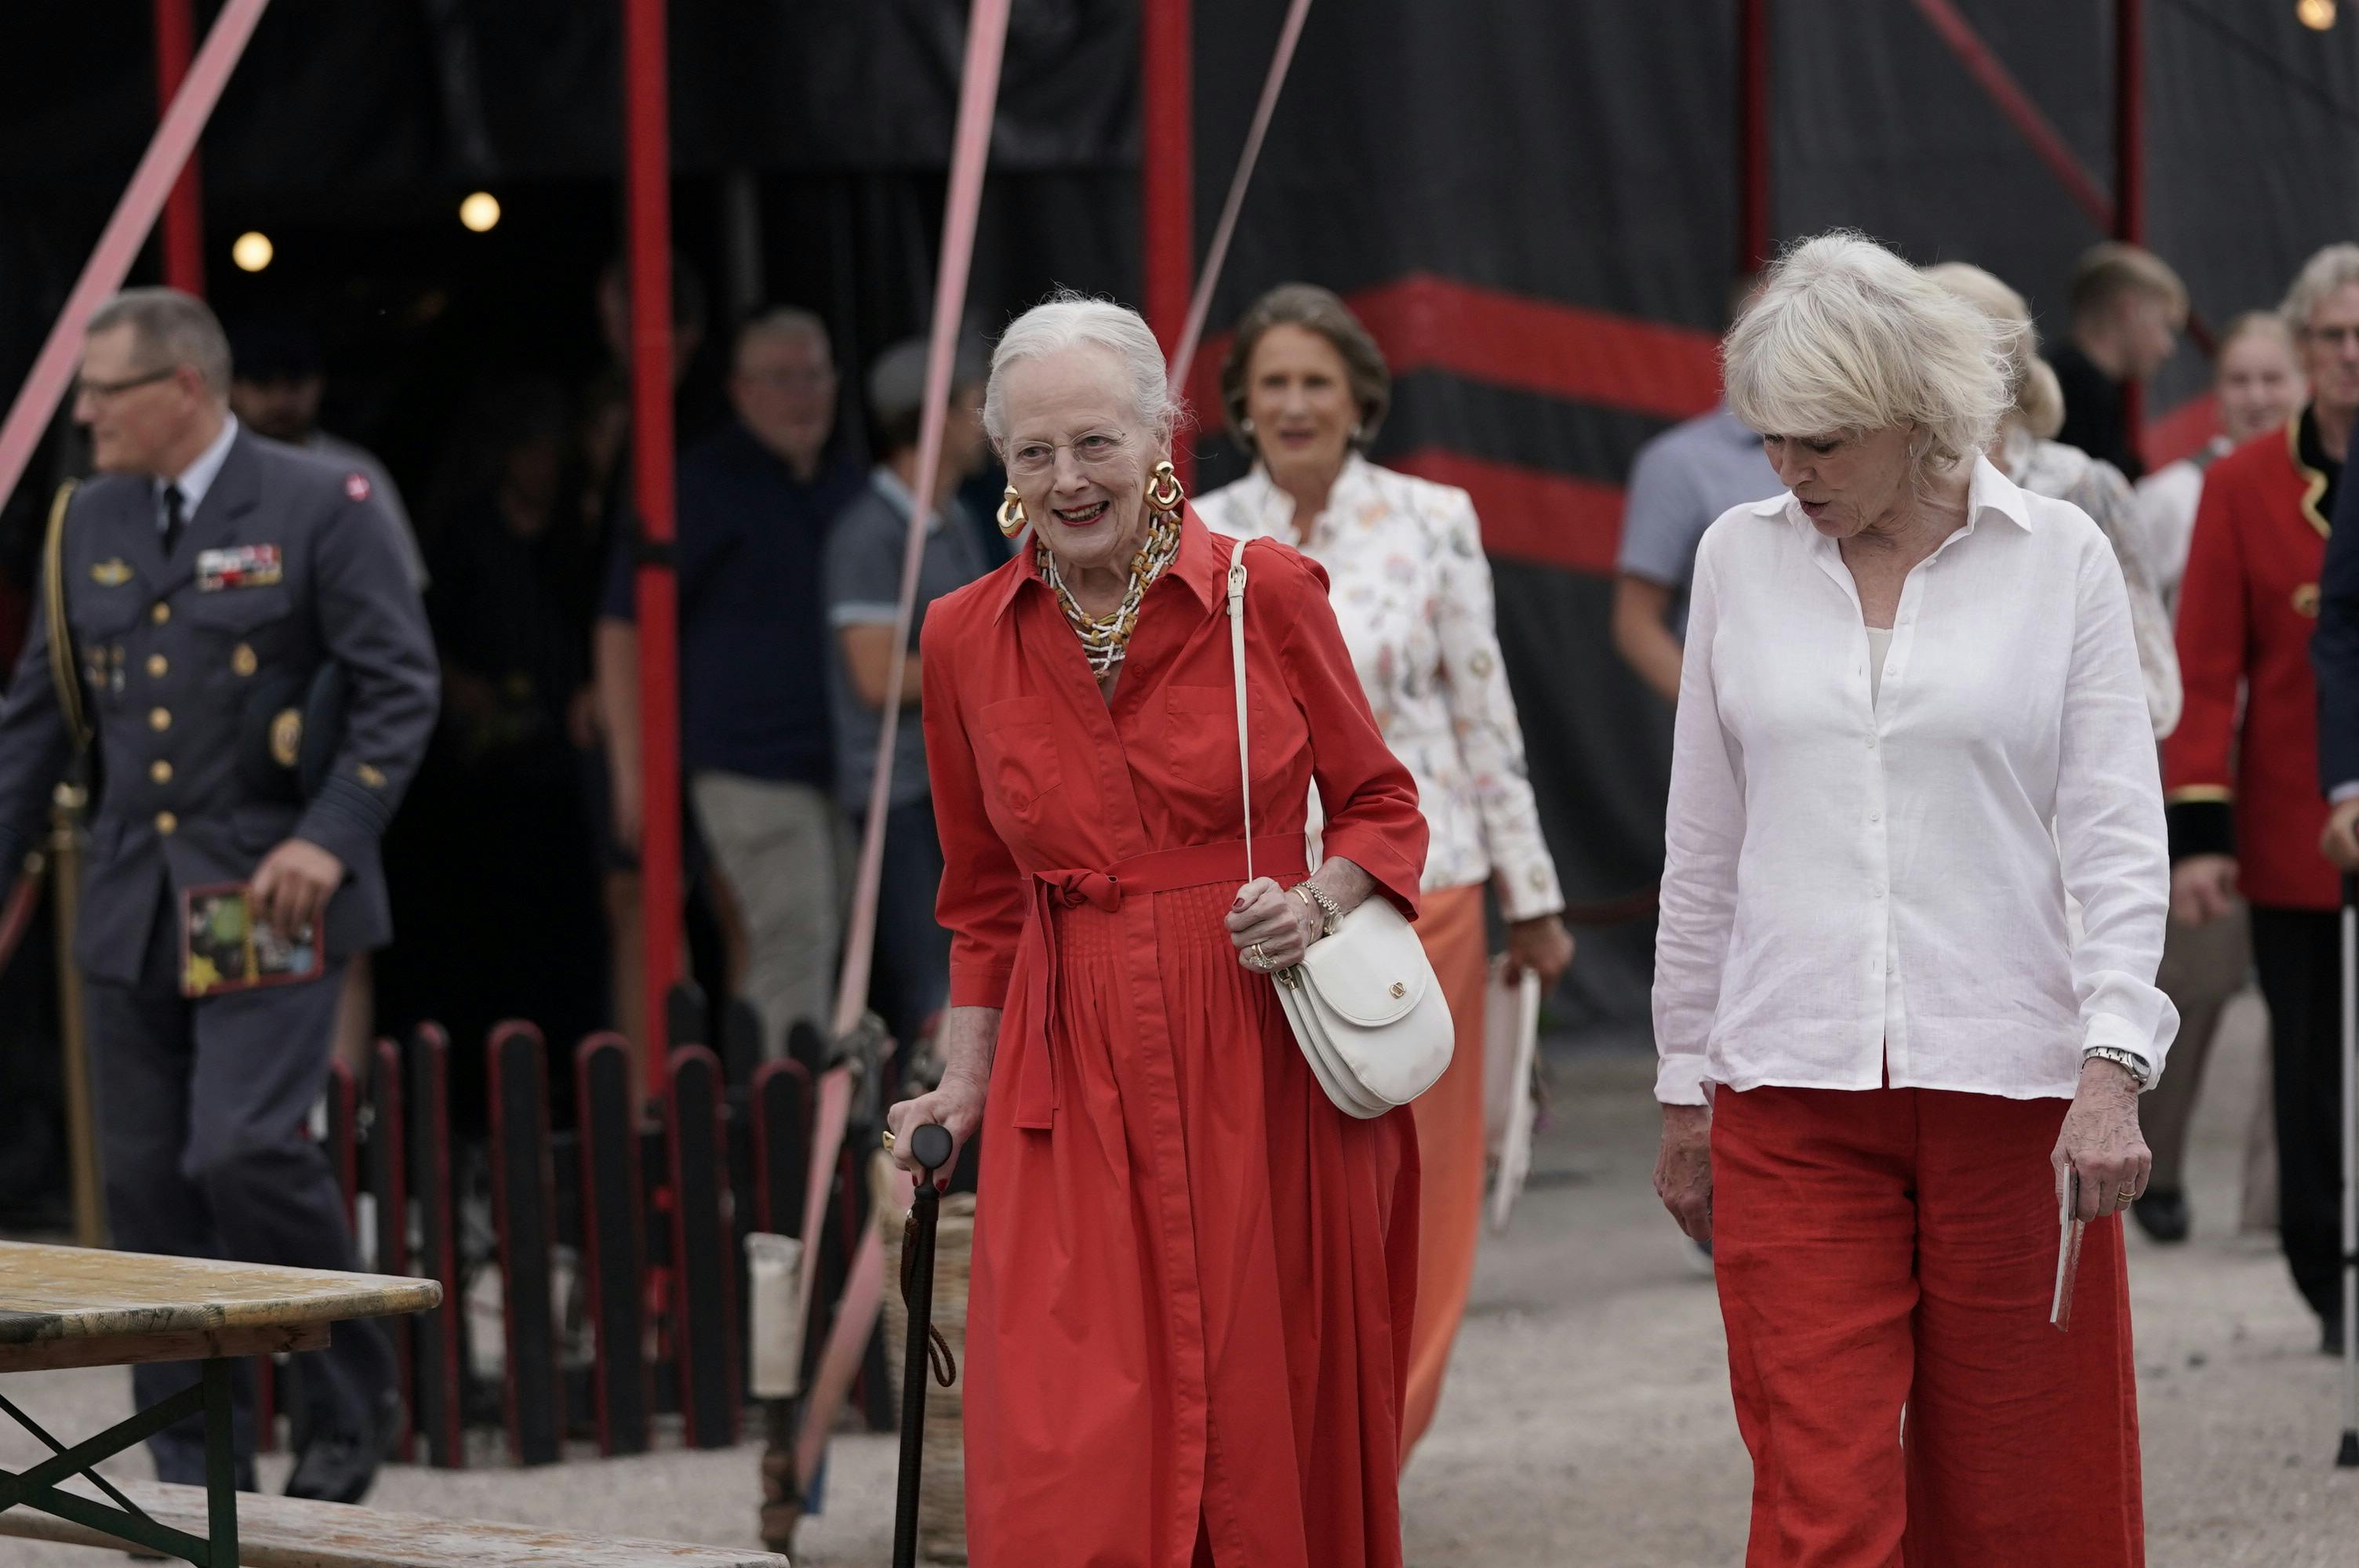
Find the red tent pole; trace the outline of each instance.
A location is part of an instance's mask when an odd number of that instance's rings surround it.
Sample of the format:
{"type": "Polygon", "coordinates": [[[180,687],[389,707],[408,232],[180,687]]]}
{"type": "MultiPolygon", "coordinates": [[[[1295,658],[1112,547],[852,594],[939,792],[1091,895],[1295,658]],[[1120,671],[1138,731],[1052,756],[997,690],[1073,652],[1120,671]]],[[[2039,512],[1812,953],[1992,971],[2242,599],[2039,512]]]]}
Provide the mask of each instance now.
{"type": "MultiPolygon", "coordinates": [[[[1192,0],[1143,0],[1141,10],[1143,309],[1167,355],[1173,353],[1182,336],[1189,309],[1193,252],[1192,42],[1192,0]]],[[[1192,465],[1184,452],[1173,454],[1184,484],[1192,479],[1192,465]]]]}
{"type": "MultiPolygon", "coordinates": [[[[199,180],[198,156],[192,147],[168,200],[162,220],[163,274],[167,286],[201,297],[204,291],[202,213],[199,180]]],[[[154,10],[158,119],[169,107],[188,74],[194,52],[195,34],[191,0],[155,0],[154,10]]]]}
{"type": "Polygon", "coordinates": [[[1739,0],[1737,67],[1739,189],[1736,268],[1741,275],[1756,271],[1768,261],[1771,244],[1769,166],[1767,0],[1739,0]]]}
{"type": "Polygon", "coordinates": [[[634,494],[644,547],[635,579],[638,641],[643,826],[640,849],[644,949],[647,1087],[661,1094],[669,1047],[665,1030],[666,997],[678,976],[681,909],[680,808],[678,756],[677,600],[673,566],[674,509],[666,0],[625,0],[625,157],[632,353],[634,494]]]}
{"type": "MultiPolygon", "coordinates": [[[[2126,243],[2143,244],[2145,230],[2144,84],[2143,59],[2143,0],[2114,0],[2114,238],[2126,243]]],[[[2144,451],[2144,387],[2133,382],[2124,386],[2123,416],[2133,448],[2144,451]]]]}

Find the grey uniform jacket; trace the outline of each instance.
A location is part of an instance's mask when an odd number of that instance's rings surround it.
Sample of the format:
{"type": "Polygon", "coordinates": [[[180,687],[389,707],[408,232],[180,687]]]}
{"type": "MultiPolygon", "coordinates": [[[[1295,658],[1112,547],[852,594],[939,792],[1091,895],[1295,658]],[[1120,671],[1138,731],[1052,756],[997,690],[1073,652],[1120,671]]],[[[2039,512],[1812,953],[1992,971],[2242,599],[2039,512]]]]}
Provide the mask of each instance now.
{"type": "MultiPolygon", "coordinates": [[[[158,904],[190,886],[248,881],[262,857],[291,836],[320,845],[345,865],[347,879],[330,904],[324,939],[332,957],[381,946],[392,933],[378,842],[421,759],[437,715],[440,677],[428,624],[390,520],[364,475],[241,429],[168,561],[164,553],[152,481],[103,475],[76,492],[64,526],[61,578],[103,785],[91,827],[75,957],[87,977],[127,984],[137,981],[158,904]],[[292,764],[304,690],[326,661],[341,665],[348,693],[341,741],[317,792],[302,800],[292,764]]],[[[44,594],[0,710],[0,888],[5,888],[42,830],[48,801],[71,761],[71,738],[51,682],[44,594]]]]}

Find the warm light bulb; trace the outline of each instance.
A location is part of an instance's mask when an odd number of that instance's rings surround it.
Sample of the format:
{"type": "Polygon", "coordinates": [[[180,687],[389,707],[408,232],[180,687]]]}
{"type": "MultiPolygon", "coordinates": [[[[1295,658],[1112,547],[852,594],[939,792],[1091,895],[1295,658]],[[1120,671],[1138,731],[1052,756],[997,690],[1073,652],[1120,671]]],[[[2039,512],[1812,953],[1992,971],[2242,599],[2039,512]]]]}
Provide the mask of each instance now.
{"type": "Polygon", "coordinates": [[[242,234],[234,242],[231,252],[232,259],[237,267],[248,273],[259,273],[271,265],[275,255],[275,248],[269,238],[260,232],[248,232],[242,234]]]}
{"type": "Polygon", "coordinates": [[[498,223],[502,215],[499,201],[488,192],[478,191],[468,196],[462,201],[459,211],[460,221],[465,228],[476,233],[487,232],[498,223]]]}
{"type": "Polygon", "coordinates": [[[2336,19],[2337,7],[2334,0],[2297,0],[2296,12],[2298,19],[2305,26],[2315,30],[2324,31],[2332,28],[2336,19]]]}

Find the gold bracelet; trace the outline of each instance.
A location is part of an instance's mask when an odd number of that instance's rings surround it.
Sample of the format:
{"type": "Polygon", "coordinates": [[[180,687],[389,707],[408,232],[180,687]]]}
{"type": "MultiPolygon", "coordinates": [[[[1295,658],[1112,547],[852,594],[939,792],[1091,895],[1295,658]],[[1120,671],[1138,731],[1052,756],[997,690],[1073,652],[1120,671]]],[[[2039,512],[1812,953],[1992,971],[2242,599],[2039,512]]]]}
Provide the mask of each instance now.
{"type": "Polygon", "coordinates": [[[1332,935],[1341,917],[1340,906],[1321,890],[1306,881],[1297,884],[1289,891],[1320,916],[1320,934],[1323,936],[1332,935]]]}

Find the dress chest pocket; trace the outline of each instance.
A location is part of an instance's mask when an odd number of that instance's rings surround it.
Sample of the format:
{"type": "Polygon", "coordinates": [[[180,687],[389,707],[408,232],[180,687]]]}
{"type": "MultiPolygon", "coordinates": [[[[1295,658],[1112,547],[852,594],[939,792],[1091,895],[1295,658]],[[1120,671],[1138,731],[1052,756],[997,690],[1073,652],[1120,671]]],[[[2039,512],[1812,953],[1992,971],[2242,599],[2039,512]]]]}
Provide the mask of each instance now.
{"type": "Polygon", "coordinates": [[[1055,730],[1045,698],[1026,696],[985,705],[978,714],[974,738],[978,775],[990,800],[1020,821],[1036,821],[1044,797],[1052,794],[1062,783],[1055,730]]]}
{"type": "MultiPolygon", "coordinates": [[[[1240,794],[1236,702],[1234,687],[1172,685],[1163,694],[1156,749],[1161,763],[1176,784],[1189,789],[1234,797],[1240,794]]],[[[1248,691],[1246,730],[1256,787],[1265,787],[1281,769],[1292,741],[1261,690],[1248,691]]]]}

